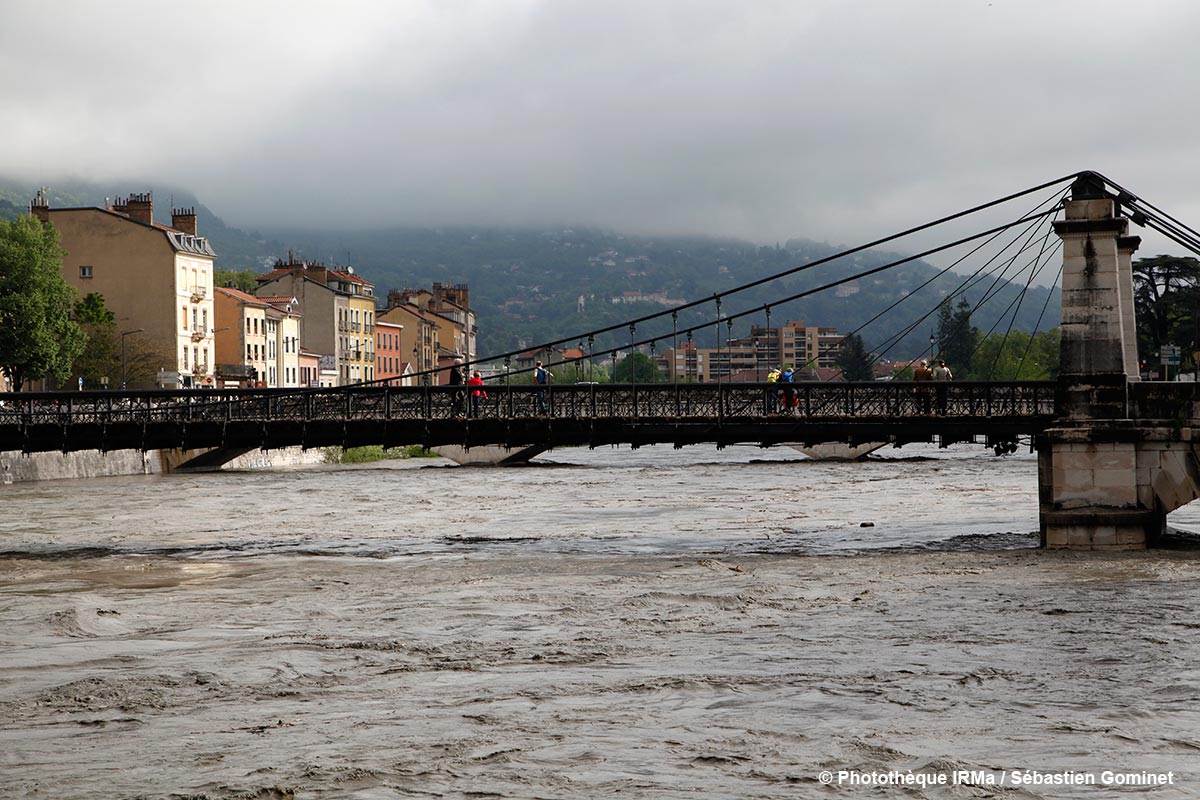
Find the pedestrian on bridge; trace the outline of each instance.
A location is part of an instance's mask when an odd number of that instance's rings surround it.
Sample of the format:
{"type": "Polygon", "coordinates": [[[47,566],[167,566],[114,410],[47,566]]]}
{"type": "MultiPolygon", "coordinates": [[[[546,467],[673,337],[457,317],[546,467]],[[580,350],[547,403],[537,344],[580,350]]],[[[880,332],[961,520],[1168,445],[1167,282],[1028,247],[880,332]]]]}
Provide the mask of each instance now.
{"type": "Polygon", "coordinates": [[[783,406],[781,413],[791,414],[795,414],[795,406],[799,404],[795,395],[794,380],[794,372],[791,365],[784,365],[777,382],[782,385],[781,395],[783,406]]]}
{"type": "Polygon", "coordinates": [[[478,417],[479,411],[480,403],[487,398],[487,392],[481,388],[484,384],[484,382],[480,371],[476,370],[466,384],[470,387],[471,417],[478,417]]]}
{"type": "Polygon", "coordinates": [[[941,385],[952,380],[953,376],[951,371],[944,360],[939,359],[936,366],[932,370],[932,379],[935,384],[940,384],[935,387],[937,400],[938,414],[945,415],[947,407],[947,386],[941,385]]]}
{"type": "MultiPolygon", "coordinates": [[[[449,370],[447,384],[453,386],[461,386],[464,382],[464,377],[462,371],[462,359],[455,359],[449,370]]],[[[451,412],[453,417],[462,417],[464,398],[464,394],[460,391],[456,390],[452,392],[452,407],[451,412]]]]}
{"type": "Polygon", "coordinates": [[[548,413],[546,401],[546,389],[554,375],[551,372],[543,367],[542,361],[538,360],[536,363],[534,373],[535,382],[539,387],[536,393],[536,400],[539,414],[544,416],[548,413]]]}
{"type": "Polygon", "coordinates": [[[770,384],[776,384],[779,380],[781,373],[780,368],[774,368],[768,372],[766,380],[768,384],[766,395],[766,411],[767,415],[775,413],[778,407],[778,391],[776,387],[770,384]]]}
{"type": "Polygon", "coordinates": [[[932,387],[927,384],[933,381],[933,373],[925,359],[913,370],[913,382],[918,385],[914,388],[919,412],[923,414],[928,414],[930,410],[930,394],[932,387]]]}

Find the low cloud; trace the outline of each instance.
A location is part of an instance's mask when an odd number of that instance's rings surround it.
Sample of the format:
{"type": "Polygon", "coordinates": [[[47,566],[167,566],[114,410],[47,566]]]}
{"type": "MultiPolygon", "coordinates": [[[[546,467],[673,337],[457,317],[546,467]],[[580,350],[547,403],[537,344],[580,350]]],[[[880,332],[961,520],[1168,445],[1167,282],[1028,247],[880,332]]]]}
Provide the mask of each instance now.
{"type": "MultiPolygon", "coordinates": [[[[960,2],[804,2],[447,2],[343,5],[333,15],[327,3],[165,5],[147,2],[75,2],[7,7],[0,33],[0,65],[11,78],[0,91],[6,119],[0,171],[44,184],[63,174],[117,181],[140,175],[189,188],[234,225],[374,226],[396,224],[587,224],[641,232],[714,233],[770,243],[797,236],[845,244],[866,241],[1079,169],[1100,170],[1187,222],[1200,222],[1189,173],[1200,168],[1192,131],[1198,121],[1188,85],[1200,59],[1188,36],[1200,22],[1200,8],[1184,2],[1114,3],[960,2]]],[[[1149,236],[1145,250],[1167,247],[1149,236]]]]}

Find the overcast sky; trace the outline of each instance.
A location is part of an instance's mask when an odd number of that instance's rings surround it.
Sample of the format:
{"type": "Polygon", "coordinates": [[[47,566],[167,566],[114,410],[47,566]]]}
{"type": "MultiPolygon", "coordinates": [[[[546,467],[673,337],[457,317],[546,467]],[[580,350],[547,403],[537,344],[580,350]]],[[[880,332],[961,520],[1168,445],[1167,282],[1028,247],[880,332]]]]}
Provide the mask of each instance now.
{"type": "MultiPolygon", "coordinates": [[[[1200,227],[1200,46],[1200,3],[1025,0],[750,0],[666,2],[545,0],[394,2],[170,2],[56,0],[2,3],[0,24],[0,173],[48,185],[65,175],[113,182],[114,193],[152,189],[154,182],[187,187],[230,224],[248,229],[284,222],[325,227],[397,224],[588,224],[630,231],[725,234],[769,244],[795,236],[854,245],[1083,168],[1102,172],[1194,227],[1200,227]]],[[[1177,252],[1144,232],[1149,252],[1177,252]]]]}

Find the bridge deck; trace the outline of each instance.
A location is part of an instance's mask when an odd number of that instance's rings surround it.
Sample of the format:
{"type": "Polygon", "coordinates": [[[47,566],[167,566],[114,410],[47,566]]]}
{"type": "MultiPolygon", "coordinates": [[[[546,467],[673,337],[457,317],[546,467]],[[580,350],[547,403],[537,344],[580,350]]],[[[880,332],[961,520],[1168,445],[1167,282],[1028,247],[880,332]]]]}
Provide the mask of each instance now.
{"type": "Polygon", "coordinates": [[[320,390],[210,390],[134,392],[25,393],[0,395],[0,450],[51,451],[177,448],[399,445],[575,445],[671,443],[677,445],[700,443],[864,442],[959,441],[975,438],[1006,440],[1043,431],[1054,417],[1054,383],[1042,382],[916,384],[897,382],[852,383],[793,383],[790,411],[779,384],[605,384],[485,386],[487,397],[472,417],[467,388],[440,386],[398,387],[362,386],[320,390]],[[545,414],[539,413],[538,393],[544,393],[545,414]]]}

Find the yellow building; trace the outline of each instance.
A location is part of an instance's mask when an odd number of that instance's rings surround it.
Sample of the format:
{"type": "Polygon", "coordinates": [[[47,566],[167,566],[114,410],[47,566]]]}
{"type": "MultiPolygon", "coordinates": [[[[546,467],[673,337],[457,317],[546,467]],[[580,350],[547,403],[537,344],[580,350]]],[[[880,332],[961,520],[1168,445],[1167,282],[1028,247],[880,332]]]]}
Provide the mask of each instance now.
{"type": "Polygon", "coordinates": [[[310,353],[333,356],[337,365],[339,386],[374,380],[374,345],[375,307],[373,284],[354,274],[353,268],[331,269],[319,263],[296,260],[290,252],[287,261],[278,260],[271,271],[257,277],[258,287],[254,293],[260,298],[284,296],[295,299],[303,310],[304,320],[300,330],[300,346],[310,353]]]}
{"type": "Polygon", "coordinates": [[[144,335],[153,349],[162,353],[165,360],[159,379],[169,388],[213,385],[214,348],[213,267],[216,255],[205,238],[198,236],[194,209],[173,209],[171,226],[154,222],[151,194],[132,194],[126,199],[118,198],[111,206],[52,209],[40,191],[29,209],[40,220],[55,225],[66,253],[62,263],[62,277],[82,295],[95,292],[103,296],[106,307],[113,313],[119,333],[144,335]]]}

